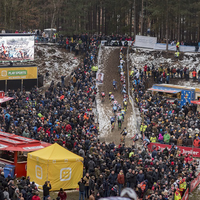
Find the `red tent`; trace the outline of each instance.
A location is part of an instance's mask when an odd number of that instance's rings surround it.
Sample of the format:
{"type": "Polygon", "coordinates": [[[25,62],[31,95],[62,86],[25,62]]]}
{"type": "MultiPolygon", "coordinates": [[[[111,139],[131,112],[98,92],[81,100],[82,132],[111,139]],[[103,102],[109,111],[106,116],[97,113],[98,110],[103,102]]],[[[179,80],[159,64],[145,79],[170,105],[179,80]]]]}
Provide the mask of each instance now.
{"type": "Polygon", "coordinates": [[[24,154],[23,152],[28,152],[38,150],[46,147],[50,145],[52,145],[51,144],[28,138],[20,136],[13,134],[2,132],[0,130],[0,162],[2,163],[8,164],[15,165],[15,172],[17,175],[17,177],[24,176],[26,176],[26,163],[27,165],[26,153],[24,154]]]}
{"type": "Polygon", "coordinates": [[[15,98],[10,97],[6,97],[4,91],[0,91],[0,104],[8,101],[13,99],[15,98]]]}
{"type": "Polygon", "coordinates": [[[191,103],[195,104],[200,105],[200,101],[196,101],[198,100],[194,101],[191,101],[191,103]]]}

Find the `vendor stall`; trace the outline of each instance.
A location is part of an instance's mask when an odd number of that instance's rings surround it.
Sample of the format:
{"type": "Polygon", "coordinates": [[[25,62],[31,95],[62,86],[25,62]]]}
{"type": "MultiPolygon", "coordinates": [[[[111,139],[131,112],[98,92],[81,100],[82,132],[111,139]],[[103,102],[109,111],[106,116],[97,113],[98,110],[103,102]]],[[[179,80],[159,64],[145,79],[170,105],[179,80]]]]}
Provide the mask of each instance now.
{"type": "Polygon", "coordinates": [[[10,97],[6,97],[4,91],[0,91],[0,105],[3,103],[11,100],[15,98],[10,97]]]}
{"type": "Polygon", "coordinates": [[[156,84],[152,86],[153,87],[148,89],[148,90],[153,92],[154,93],[159,93],[163,96],[165,96],[170,100],[174,100],[176,99],[180,102],[181,106],[185,105],[188,101],[188,103],[192,103],[190,102],[195,99],[195,88],[191,87],[182,86],[169,84],[156,84]]]}
{"type": "Polygon", "coordinates": [[[14,173],[15,173],[17,177],[26,176],[27,158],[27,152],[30,152],[41,149],[50,145],[50,144],[36,140],[20,136],[13,134],[2,132],[0,130],[0,166],[4,166],[9,165],[9,167],[14,169],[15,167],[14,173]]]}

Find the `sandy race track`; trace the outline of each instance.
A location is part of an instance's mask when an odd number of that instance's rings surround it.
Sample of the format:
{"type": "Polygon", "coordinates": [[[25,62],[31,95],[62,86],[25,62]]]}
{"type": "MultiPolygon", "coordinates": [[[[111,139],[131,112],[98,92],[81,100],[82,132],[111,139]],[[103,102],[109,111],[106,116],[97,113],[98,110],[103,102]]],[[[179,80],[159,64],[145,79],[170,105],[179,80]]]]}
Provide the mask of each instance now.
{"type": "MultiPolygon", "coordinates": [[[[100,134],[99,137],[101,141],[105,141],[108,143],[113,141],[116,145],[120,143],[120,134],[122,131],[124,127],[126,127],[128,131],[128,135],[126,136],[125,143],[127,145],[132,145],[132,138],[136,132],[136,130],[134,124],[134,119],[135,121],[133,114],[131,105],[129,102],[128,107],[127,112],[126,112],[124,121],[122,124],[122,128],[119,130],[116,122],[115,127],[113,131],[111,131],[111,126],[110,119],[113,115],[111,103],[110,103],[108,94],[110,93],[108,92],[113,92],[115,98],[122,106],[123,104],[123,97],[121,91],[120,80],[120,76],[118,70],[119,62],[120,48],[118,47],[102,47],[102,48],[99,52],[99,72],[104,73],[104,79],[103,84],[98,85],[97,108],[98,113],[99,117],[99,130],[100,134]],[[102,104],[100,97],[100,95],[102,91],[104,91],[106,95],[105,101],[102,104]],[[114,78],[117,82],[118,89],[115,92],[113,89],[112,83],[114,78]]],[[[124,67],[127,78],[126,63],[124,63],[124,67]]],[[[124,49],[124,54],[126,57],[126,49],[124,49]]],[[[126,82],[127,84],[127,79],[126,82]]]]}

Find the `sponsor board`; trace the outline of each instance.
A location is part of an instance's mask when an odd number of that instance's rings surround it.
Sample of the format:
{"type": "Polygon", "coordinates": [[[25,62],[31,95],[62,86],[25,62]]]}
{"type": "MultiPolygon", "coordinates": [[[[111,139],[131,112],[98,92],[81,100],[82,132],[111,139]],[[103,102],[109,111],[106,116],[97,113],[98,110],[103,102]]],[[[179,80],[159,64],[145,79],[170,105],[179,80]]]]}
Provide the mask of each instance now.
{"type": "Polygon", "coordinates": [[[184,197],[183,195],[182,200],[188,200],[189,198],[189,188],[187,188],[187,190],[185,192],[184,197]]]}
{"type": "MultiPolygon", "coordinates": [[[[186,154],[187,153],[191,155],[192,155],[193,152],[193,158],[194,157],[200,157],[200,148],[193,148],[193,150],[192,152],[192,147],[178,146],[177,146],[181,151],[182,154],[186,154]]],[[[162,152],[165,148],[166,147],[167,147],[169,151],[171,149],[171,145],[162,144],[158,143],[150,143],[148,146],[148,147],[151,152],[154,145],[158,150],[158,148],[161,149],[162,152]]]]}
{"type": "Polygon", "coordinates": [[[191,192],[199,185],[200,181],[200,172],[197,177],[198,178],[195,178],[192,182],[191,180],[190,187],[190,192],[191,192]]]}
{"type": "Polygon", "coordinates": [[[15,79],[13,80],[20,79],[37,79],[37,67],[35,66],[33,67],[10,67],[0,68],[0,80],[11,80],[15,79]]]}

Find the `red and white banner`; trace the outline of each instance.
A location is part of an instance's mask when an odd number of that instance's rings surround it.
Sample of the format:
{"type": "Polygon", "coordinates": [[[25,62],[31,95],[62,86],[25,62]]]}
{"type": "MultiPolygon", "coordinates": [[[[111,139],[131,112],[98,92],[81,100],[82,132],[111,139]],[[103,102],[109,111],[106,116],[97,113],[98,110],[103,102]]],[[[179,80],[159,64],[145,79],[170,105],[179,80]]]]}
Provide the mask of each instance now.
{"type": "MultiPolygon", "coordinates": [[[[151,152],[153,149],[153,147],[156,147],[156,149],[161,149],[162,152],[166,146],[167,147],[169,151],[171,149],[172,145],[169,145],[157,143],[150,143],[148,146],[148,148],[151,152]]],[[[182,155],[183,154],[189,153],[187,154],[192,155],[192,147],[178,146],[177,146],[181,151],[182,155]]],[[[193,148],[193,157],[200,157],[200,148],[193,148]]]]}
{"type": "Polygon", "coordinates": [[[189,189],[188,187],[184,194],[182,198],[182,200],[188,200],[189,198],[189,189]]]}
{"type": "Polygon", "coordinates": [[[190,192],[191,192],[199,185],[200,181],[200,172],[197,177],[198,178],[195,178],[192,182],[191,180],[190,187],[190,192]]]}

